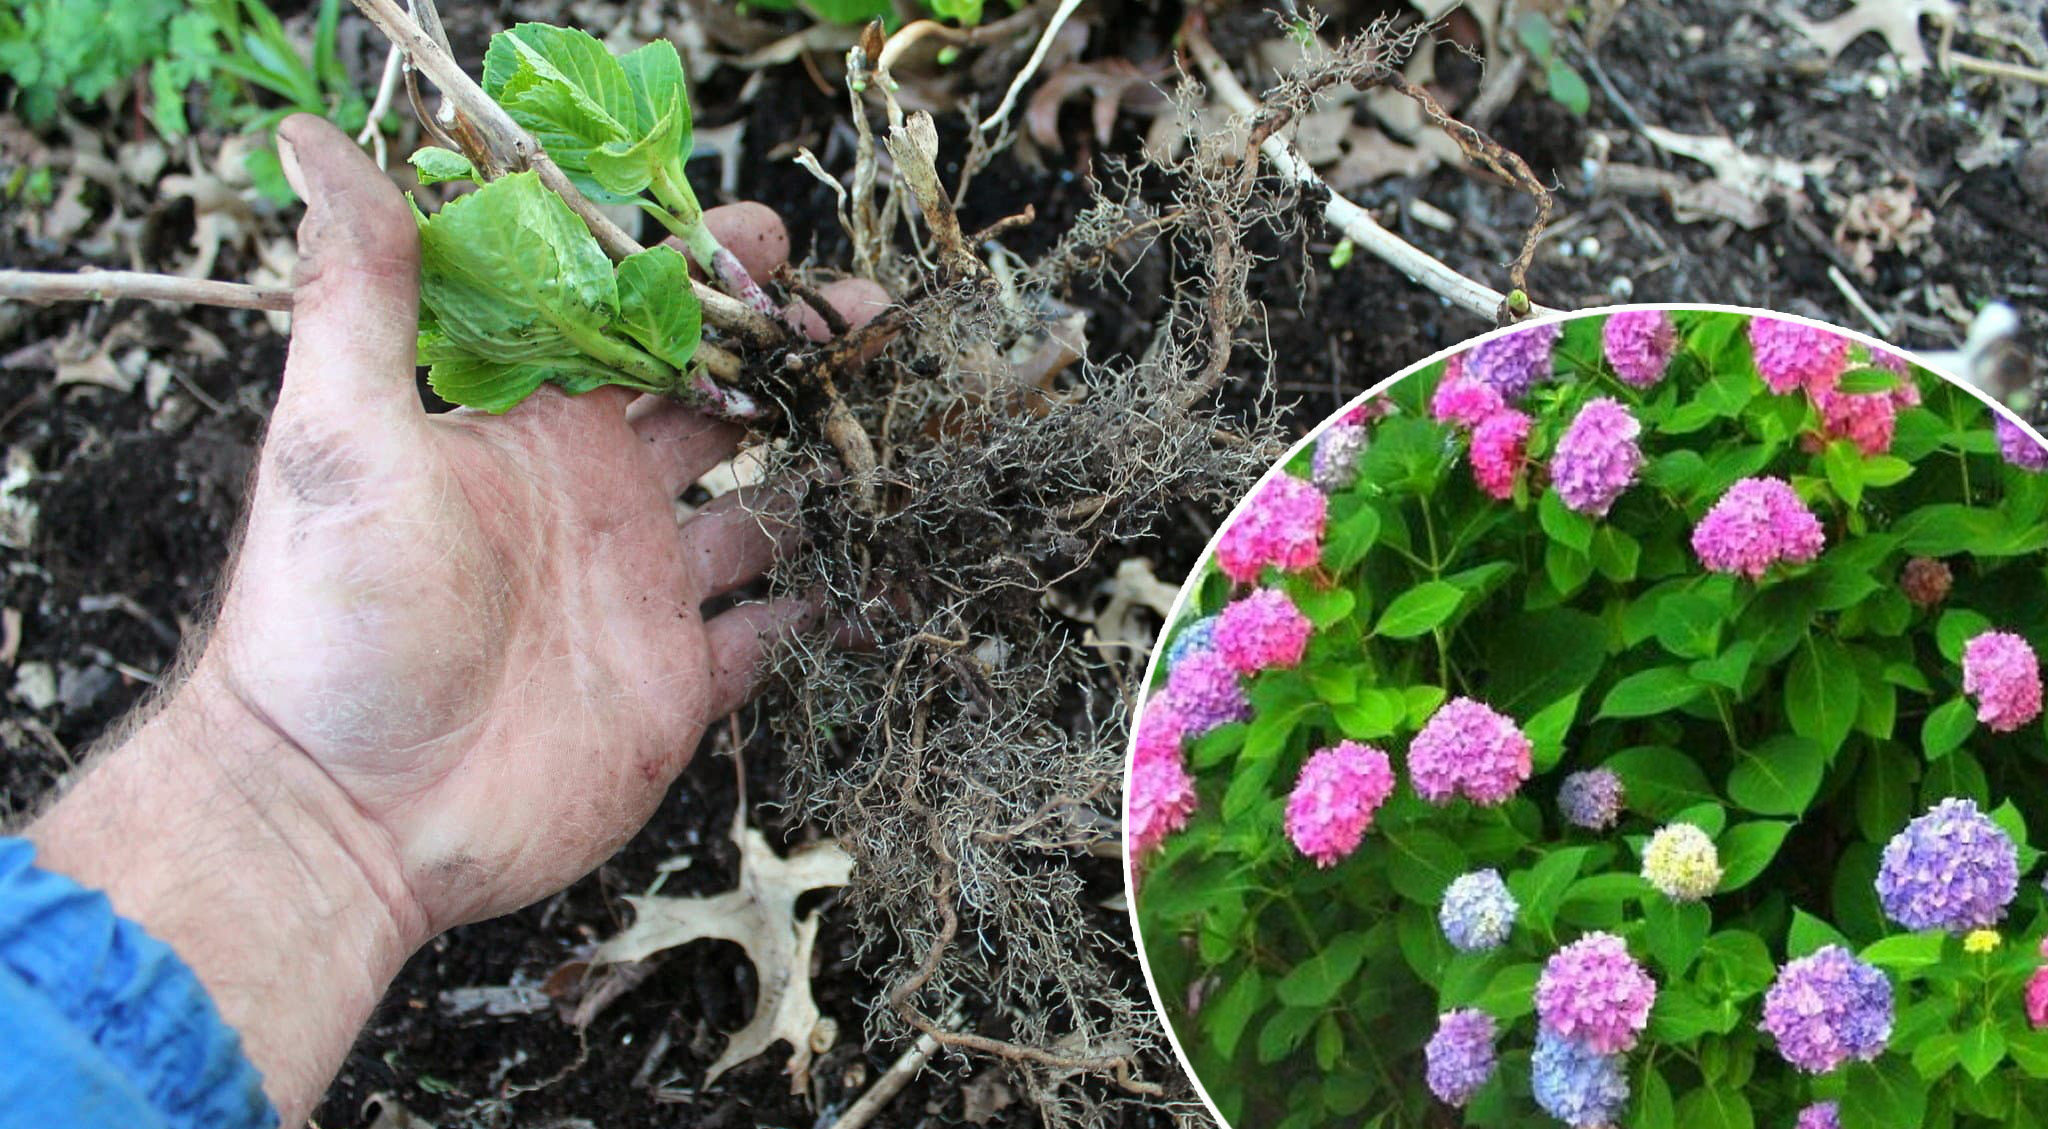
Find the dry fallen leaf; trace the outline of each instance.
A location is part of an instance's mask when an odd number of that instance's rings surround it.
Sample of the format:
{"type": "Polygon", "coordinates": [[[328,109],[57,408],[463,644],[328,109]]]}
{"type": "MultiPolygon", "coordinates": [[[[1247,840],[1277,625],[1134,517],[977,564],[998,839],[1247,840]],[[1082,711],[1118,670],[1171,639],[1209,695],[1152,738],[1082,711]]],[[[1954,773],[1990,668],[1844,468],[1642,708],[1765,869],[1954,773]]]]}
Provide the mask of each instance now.
{"type": "Polygon", "coordinates": [[[1830,65],[1849,44],[1866,33],[1877,32],[1897,57],[1902,71],[1916,75],[1930,64],[1918,26],[1923,15],[1940,24],[1952,24],[1957,16],[1953,0],[1856,0],[1848,11],[1825,21],[1809,21],[1795,10],[1785,9],[1783,19],[1822,51],[1830,65]]]}
{"type": "Polygon", "coordinates": [[[1934,217],[1918,200],[1914,186],[1908,182],[1871,189],[1857,194],[1849,200],[1833,234],[1835,242],[1866,279],[1874,277],[1873,266],[1877,254],[1894,251],[1910,255],[1916,252],[1933,232],[1934,217]]]}
{"type": "Polygon", "coordinates": [[[814,1035],[823,1018],[810,992],[810,965],[819,922],[816,912],[798,920],[794,908],[799,897],[809,890],[846,885],[851,873],[852,858],[830,841],[799,850],[786,858],[777,855],[760,832],[736,821],[733,838],[741,853],[737,889],[704,897],[628,897],[636,911],[635,924],[597,949],[591,964],[638,961],[654,953],[702,939],[722,939],[741,945],[755,968],[758,987],[754,1013],[746,1026],[731,1036],[725,1050],[706,1072],[706,1087],[732,1067],[764,1052],[777,1040],[787,1041],[793,1050],[786,1064],[793,1094],[807,1091],[814,1035]]]}
{"type": "Polygon", "coordinates": [[[1645,137],[1662,150],[1704,163],[1713,171],[1716,190],[1758,206],[1774,196],[1783,196],[1796,210],[1806,206],[1804,186],[1806,177],[1824,178],[1832,173],[1839,162],[1834,158],[1817,158],[1803,162],[1781,157],[1760,157],[1743,151],[1727,137],[1682,134],[1651,125],[1641,130],[1645,137]]]}
{"type": "Polygon", "coordinates": [[[1070,62],[1050,73],[1028,102],[1025,117],[1029,134],[1036,143],[1052,151],[1062,148],[1058,132],[1058,118],[1061,105],[1084,92],[1092,97],[1091,118],[1097,143],[1108,146],[1116,118],[1124,107],[1154,115],[1167,101],[1157,86],[1171,71],[1163,62],[1141,65],[1126,59],[1117,58],[1091,62],[1070,62]]]}

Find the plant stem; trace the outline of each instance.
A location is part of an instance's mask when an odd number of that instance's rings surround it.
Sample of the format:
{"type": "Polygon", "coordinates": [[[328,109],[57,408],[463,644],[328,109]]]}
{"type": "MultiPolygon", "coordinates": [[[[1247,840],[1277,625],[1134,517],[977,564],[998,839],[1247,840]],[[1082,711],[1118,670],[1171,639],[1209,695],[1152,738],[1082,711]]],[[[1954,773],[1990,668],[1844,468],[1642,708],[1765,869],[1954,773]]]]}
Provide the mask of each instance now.
{"type": "Polygon", "coordinates": [[[713,276],[722,287],[756,311],[770,317],[779,317],[779,310],[738,259],[718,241],[703,222],[703,211],[685,177],[677,170],[662,169],[656,173],[650,187],[662,207],[651,210],[659,220],[683,241],[690,257],[713,276]]]}

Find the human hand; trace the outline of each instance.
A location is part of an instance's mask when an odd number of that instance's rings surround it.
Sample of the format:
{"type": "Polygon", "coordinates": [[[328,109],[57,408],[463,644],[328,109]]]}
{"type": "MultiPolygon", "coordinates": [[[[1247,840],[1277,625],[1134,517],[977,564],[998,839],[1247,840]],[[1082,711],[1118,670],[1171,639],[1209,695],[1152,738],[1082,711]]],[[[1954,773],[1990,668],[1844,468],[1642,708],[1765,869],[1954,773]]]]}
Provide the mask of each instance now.
{"type": "MultiPolygon", "coordinates": [[[[751,695],[764,652],[813,614],[803,600],[738,605],[706,620],[701,605],[758,579],[787,535],[788,493],[727,494],[677,526],[673,498],[738,446],[741,430],[677,405],[605,387],[573,399],[548,386],[504,416],[424,413],[415,388],[419,242],[412,214],[392,182],[331,124],[299,115],[279,129],[286,170],[306,202],[290,352],[218,622],[182,688],[30,831],[47,865],[109,891],[116,906],[178,947],[244,1037],[288,1125],[305,1115],[402,960],[438,930],[523,907],[588,873],[644,823],[711,723],[751,695]]],[[[787,234],[767,209],[744,207],[708,218],[751,271],[766,277],[787,253],[787,234]]],[[[851,283],[827,292],[854,325],[887,304],[872,284],[851,283]]]]}

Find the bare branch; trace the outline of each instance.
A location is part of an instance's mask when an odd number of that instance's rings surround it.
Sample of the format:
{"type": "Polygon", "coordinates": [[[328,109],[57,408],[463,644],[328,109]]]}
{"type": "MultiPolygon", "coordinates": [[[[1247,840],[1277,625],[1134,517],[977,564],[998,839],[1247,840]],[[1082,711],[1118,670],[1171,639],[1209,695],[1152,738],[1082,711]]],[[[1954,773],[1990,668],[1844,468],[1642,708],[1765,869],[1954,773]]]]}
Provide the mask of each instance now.
{"type": "MultiPolygon", "coordinates": [[[[1325,196],[1324,217],[1358,248],[1388,263],[1417,283],[1462,308],[1488,319],[1496,318],[1505,307],[1505,295],[1467,277],[1378,224],[1366,210],[1330,189],[1313,167],[1303,160],[1277,129],[1258,140],[1261,152],[1285,175],[1325,196]]],[[[1210,42],[1199,20],[1189,20],[1183,27],[1183,40],[1198,69],[1223,104],[1249,121],[1256,120],[1261,106],[1240,84],[1210,42]]],[[[1531,304],[1530,314],[1541,315],[1557,311],[1531,304]]]]}
{"type": "Polygon", "coordinates": [[[0,270],[0,298],[37,302],[74,300],[99,301],[130,299],[266,310],[290,310],[293,302],[292,290],[179,276],[128,271],[88,270],[74,273],[0,270]]]}

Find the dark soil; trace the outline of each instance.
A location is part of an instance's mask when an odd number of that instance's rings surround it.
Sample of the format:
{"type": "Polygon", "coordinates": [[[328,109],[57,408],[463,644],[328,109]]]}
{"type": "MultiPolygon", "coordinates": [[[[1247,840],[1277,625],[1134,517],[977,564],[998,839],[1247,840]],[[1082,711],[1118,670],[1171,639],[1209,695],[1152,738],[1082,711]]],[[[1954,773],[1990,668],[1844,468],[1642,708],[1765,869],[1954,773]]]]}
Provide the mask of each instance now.
{"type": "MultiPolygon", "coordinates": [[[[1650,147],[1597,84],[1585,119],[1527,88],[1506,105],[1491,131],[1558,191],[1560,236],[1546,244],[1530,277],[1535,299],[1561,308],[1614,300],[1624,277],[1634,299],[1762,304],[1869,329],[1828,279],[1836,217],[1847,194],[1903,176],[1933,209],[1935,231],[1919,254],[1884,253],[1856,286],[1913,347],[1953,348],[1960,332],[1933,304],[1941,293],[1968,307],[2003,296],[2021,307],[2035,341],[2048,326],[2037,304],[2048,288],[2048,222],[2008,162],[1963,174],[1954,158],[1977,139],[1970,118],[1981,88],[1899,80],[1873,39],[1854,45],[1826,72],[1799,64],[1812,54],[1751,4],[1731,0],[1627,5],[1597,50],[1604,74],[1641,120],[1687,134],[1725,133],[1753,154],[1842,159],[1826,186],[1809,182],[1805,213],[1774,203],[1771,222],[1752,232],[1718,220],[1677,224],[1663,200],[1596,194],[1581,169],[1596,133],[1612,135],[1607,158],[1706,178],[1704,167],[1650,147]],[[1895,93],[1873,98],[1868,76],[1889,73],[1895,93]],[[1688,28],[1709,29],[1703,49],[1689,48],[1688,28]]],[[[791,1097],[773,1052],[700,1089],[705,1068],[752,1008],[754,974],[735,946],[706,942],[669,954],[652,977],[609,1007],[582,1036],[552,1012],[485,1019],[450,1016],[439,1000],[444,989],[537,982],[625,922],[623,895],[647,890],[665,859],[693,860],[665,877],[664,893],[706,893],[729,888],[737,858],[725,837],[737,796],[730,757],[736,733],[746,761],[751,822],[797,841],[804,831],[780,825],[781,769],[756,724],[764,704],[713,736],[647,830],[594,874],[544,904],[443,936],[410,962],[316,1116],[329,1129],[373,1123],[381,1096],[439,1124],[749,1125],[825,1124],[903,1049],[863,1046],[862,1022],[874,988],[853,955],[860,940],[827,909],[814,992],[842,1035],[814,1066],[814,1093],[791,1097]]],[[[16,685],[0,721],[0,816],[25,814],[176,659],[181,638],[207,617],[283,353],[283,342],[258,316],[207,310],[145,314],[140,344],[205,394],[172,387],[186,418],[171,421],[136,392],[56,385],[34,348],[84,319],[98,333],[139,311],[126,304],[109,309],[54,308],[1,317],[0,444],[32,458],[37,476],[22,494],[40,510],[33,543],[1,552],[0,606],[21,615],[16,685]],[[228,357],[203,361],[179,349],[183,316],[228,345],[228,357]],[[60,701],[31,709],[35,663],[57,678],[60,701]]],[[[1428,354],[1487,328],[1364,254],[1332,271],[1333,236],[1312,222],[1306,245],[1270,240],[1254,281],[1266,314],[1233,364],[1245,381],[1271,376],[1295,427],[1305,429],[1358,391],[1428,354]]],[[[845,259],[830,192],[787,159],[799,144],[843,168],[845,105],[794,64],[763,71],[746,106],[736,101],[751,73],[724,69],[699,90],[699,123],[748,122],[738,195],[772,204],[793,221],[798,255],[826,268],[845,259]]],[[[1528,199],[1492,180],[1449,169],[1355,194],[1405,237],[1496,287],[1533,211],[1528,199]],[[1415,224],[1407,200],[1423,199],[1461,220],[1450,233],[1415,224]]],[[[1026,259],[1049,246],[1088,199],[1089,162],[1103,159],[1080,103],[1061,116],[1064,151],[1007,152],[977,177],[962,217],[969,228],[1035,205],[1039,220],[1010,242],[1026,259]]],[[[1162,305],[1158,273],[1141,263],[1124,284],[1077,293],[1097,354],[1139,352],[1162,305]]],[[[1157,58],[1178,26],[1180,6],[1097,3],[1086,57],[1157,58]]],[[[913,1082],[880,1123],[953,1124],[963,1120],[970,1072],[956,1061],[913,1082]]],[[[1176,577],[1204,544],[1216,515],[1190,511],[1166,540],[1130,547],[1176,577]]],[[[483,35],[513,18],[558,17],[564,5],[534,0],[450,19],[459,47],[479,55],[483,35]]],[[[0,239],[3,265],[62,269],[81,264],[69,251],[26,246],[8,225],[0,239]]],[[[1215,20],[1225,53],[1268,26],[1242,12],[1215,20]]],[[[1035,1124],[1036,1114],[1022,1101],[994,1110],[986,1124],[1035,1124]]],[[[1360,26],[1380,9],[1370,2],[1333,14],[1338,26],[1360,26]]],[[[1144,122],[1125,117],[1110,148],[1137,145],[1144,122]]],[[[215,276],[237,278],[253,264],[230,251],[215,276]]],[[[813,59],[836,82],[835,50],[813,59]]],[[[963,133],[952,123],[941,140],[954,153],[963,133]]],[[[1102,927],[1122,931],[1122,916],[1104,911],[1102,927]]]]}

